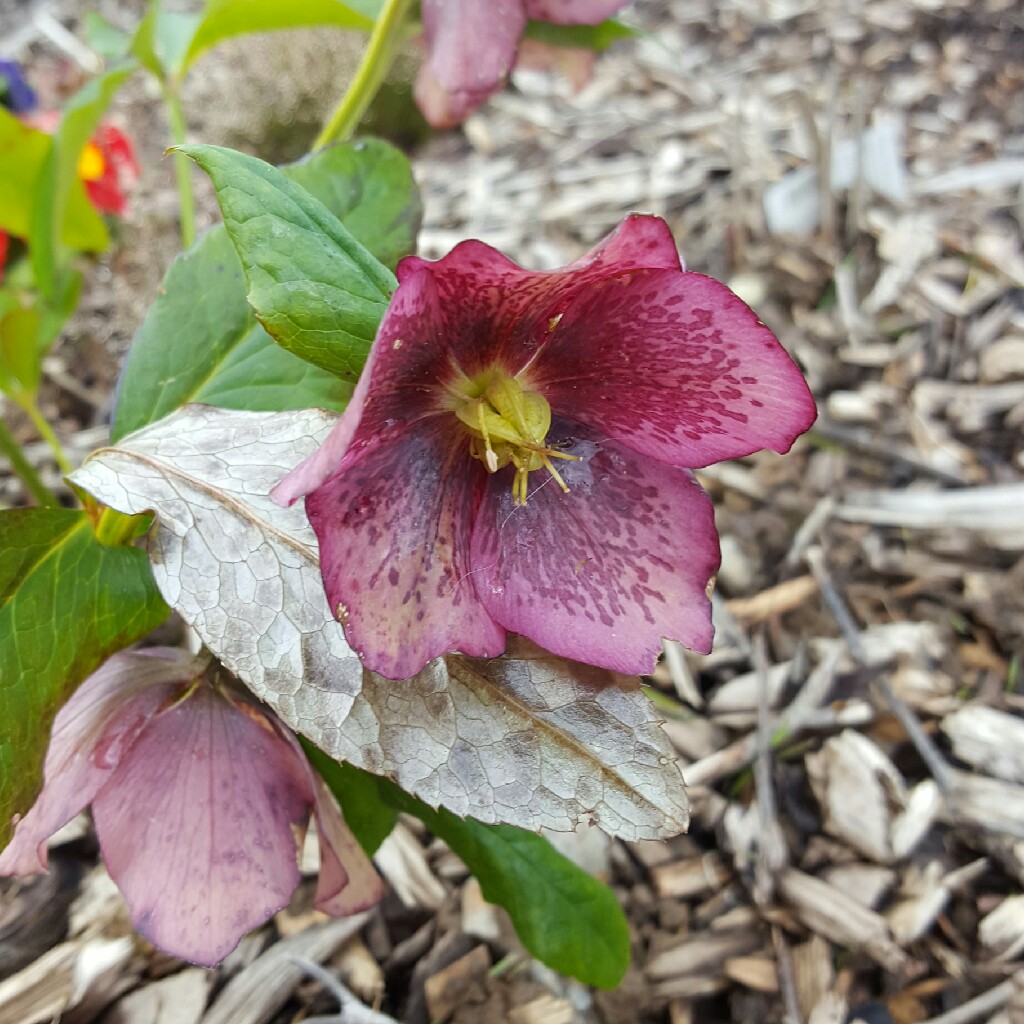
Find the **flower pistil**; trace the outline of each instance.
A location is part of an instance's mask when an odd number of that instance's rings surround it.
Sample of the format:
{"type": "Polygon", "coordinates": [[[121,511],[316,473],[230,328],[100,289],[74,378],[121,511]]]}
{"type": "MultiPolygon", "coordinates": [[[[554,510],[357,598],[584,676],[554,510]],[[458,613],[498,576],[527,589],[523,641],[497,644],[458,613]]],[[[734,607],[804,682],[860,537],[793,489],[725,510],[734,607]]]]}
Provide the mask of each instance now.
{"type": "Polygon", "coordinates": [[[540,392],[527,390],[517,378],[501,370],[491,369],[473,378],[464,377],[452,388],[453,400],[452,410],[469,433],[471,455],[484,463],[491,474],[511,463],[515,468],[512,490],[515,505],[525,506],[528,495],[528,473],[544,467],[566,494],[570,489],[552,463],[552,459],[576,461],[578,457],[561,452],[546,445],[546,439],[551,423],[551,406],[540,392]]]}

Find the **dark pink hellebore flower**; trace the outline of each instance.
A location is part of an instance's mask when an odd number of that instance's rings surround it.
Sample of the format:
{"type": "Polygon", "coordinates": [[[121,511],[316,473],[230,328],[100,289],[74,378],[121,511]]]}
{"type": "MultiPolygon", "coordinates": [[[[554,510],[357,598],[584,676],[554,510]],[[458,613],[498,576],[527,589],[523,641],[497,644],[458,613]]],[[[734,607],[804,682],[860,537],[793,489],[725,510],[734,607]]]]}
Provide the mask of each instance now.
{"type": "Polygon", "coordinates": [[[299,879],[296,844],[315,813],[320,842],[321,867],[315,904],[320,910],[340,917],[372,906],[381,896],[381,880],[345,824],[334,801],[291,733],[268,711],[232,685],[202,678],[206,661],[175,650],[152,650],[117,654],[81,685],[56,717],[47,754],[44,789],[0,855],[0,875],[35,874],[47,870],[47,839],[90,804],[107,870],[126,898],[135,928],[163,951],[207,967],[221,961],[247,932],[287,905],[299,879]]]}
{"type": "Polygon", "coordinates": [[[597,25],[625,6],[629,0],[421,0],[426,55],[415,84],[416,100],[428,122],[436,127],[450,127],[462,121],[503,85],[515,62],[520,41],[529,19],[564,25],[597,25]]]}
{"type": "Polygon", "coordinates": [[[667,225],[658,218],[634,215],[580,261],[553,273],[530,272],[479,241],[466,241],[437,263],[410,256],[398,266],[399,283],[349,407],[323,446],[279,484],[274,498],[288,502],[302,495],[318,540],[326,596],[365,666],[395,680],[413,675],[434,657],[452,651],[485,658],[502,652],[507,631],[522,634],[557,655],[628,674],[651,672],[666,636],[706,653],[713,637],[707,588],[720,560],[712,506],[689,470],[768,447],[784,453],[815,418],[814,402],[797,367],[757,316],[723,284],[683,269],[667,225]]]}

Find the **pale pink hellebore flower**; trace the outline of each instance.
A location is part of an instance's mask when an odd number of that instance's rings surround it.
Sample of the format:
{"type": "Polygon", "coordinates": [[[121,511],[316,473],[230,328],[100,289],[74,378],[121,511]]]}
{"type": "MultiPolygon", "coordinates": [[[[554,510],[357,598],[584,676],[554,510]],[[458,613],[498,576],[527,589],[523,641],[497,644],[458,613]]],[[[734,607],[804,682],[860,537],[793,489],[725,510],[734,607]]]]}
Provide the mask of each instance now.
{"type": "Polygon", "coordinates": [[[299,881],[297,845],[314,813],[319,834],[321,863],[315,906],[334,916],[353,914],[378,902],[382,891],[379,877],[344,822],[336,804],[291,733],[273,715],[232,684],[202,678],[207,661],[168,648],[116,654],[83,683],[56,717],[46,758],[44,788],[0,856],[0,875],[29,875],[47,871],[47,839],[90,804],[106,868],[126,899],[135,928],[164,952],[210,967],[224,958],[246,933],[287,905],[299,881]]]}
{"type": "Polygon", "coordinates": [[[430,125],[441,128],[458,125],[503,85],[515,62],[520,42],[528,20],[539,20],[561,25],[596,25],[625,6],[629,0],[421,0],[426,55],[415,83],[415,98],[430,125]]]}
{"type": "Polygon", "coordinates": [[[324,445],[278,484],[273,496],[284,503],[306,495],[306,511],[317,535],[326,597],[365,666],[393,680],[412,676],[434,657],[453,651],[486,658],[502,653],[507,632],[519,633],[557,655],[630,675],[651,672],[666,637],[707,653],[713,636],[707,587],[720,562],[712,505],[690,470],[767,448],[784,453],[816,417],[814,402],[800,372],[772,333],[739,298],[716,280],[683,270],[668,226],[659,218],[633,215],[579,262],[550,273],[527,271],[481,241],[466,241],[436,263],[412,256],[400,262],[395,293],[350,404],[324,445]]]}

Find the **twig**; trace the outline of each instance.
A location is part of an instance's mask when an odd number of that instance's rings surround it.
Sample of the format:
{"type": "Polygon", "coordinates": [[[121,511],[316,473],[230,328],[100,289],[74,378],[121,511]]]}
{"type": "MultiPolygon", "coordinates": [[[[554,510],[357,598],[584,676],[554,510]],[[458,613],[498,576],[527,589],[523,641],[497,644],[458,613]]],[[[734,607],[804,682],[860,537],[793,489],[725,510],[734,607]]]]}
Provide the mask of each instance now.
{"type": "MultiPolygon", "coordinates": [[[[843,712],[830,709],[819,710],[819,705],[832,684],[841,654],[837,650],[812,673],[801,690],[782,714],[769,718],[767,727],[773,746],[789,739],[804,728],[826,729],[849,723],[844,721],[843,712]]],[[[693,763],[683,771],[689,786],[708,785],[747,766],[758,754],[758,733],[753,732],[727,746],[693,763]]]]}
{"type": "Polygon", "coordinates": [[[793,962],[789,946],[780,927],[773,924],[771,931],[776,960],[780,992],[784,1006],[785,1024],[801,1024],[802,1019],[799,1006],[793,962]]]}
{"type": "MultiPolygon", "coordinates": [[[[876,678],[872,683],[901,725],[944,794],[951,794],[953,787],[953,777],[949,766],[936,746],[927,735],[910,709],[882,678],[876,678]]],[[[859,665],[868,666],[869,662],[862,638],[855,621],[845,602],[839,593],[824,562],[823,554],[820,548],[810,548],[805,555],[807,563],[817,581],[826,605],[839,626],[851,655],[859,665]]]]}
{"type": "Polygon", "coordinates": [[[965,1024],[999,1010],[1013,996],[1015,985],[1013,980],[1008,980],[954,1009],[924,1022],[924,1024],[965,1024]]]}
{"type": "Polygon", "coordinates": [[[292,954],[287,958],[308,975],[319,981],[338,1001],[340,1008],[339,1015],[309,1017],[305,1019],[305,1024],[400,1024],[395,1018],[372,1009],[364,1004],[337,978],[322,966],[302,957],[292,954]]]}
{"type": "Polygon", "coordinates": [[[776,873],[787,864],[788,852],[779,823],[771,774],[771,749],[772,733],[768,705],[769,680],[765,636],[762,628],[754,638],[753,659],[759,682],[758,693],[756,748],[753,771],[760,829],[760,835],[755,873],[754,898],[759,906],[766,906],[772,898],[776,873]]]}

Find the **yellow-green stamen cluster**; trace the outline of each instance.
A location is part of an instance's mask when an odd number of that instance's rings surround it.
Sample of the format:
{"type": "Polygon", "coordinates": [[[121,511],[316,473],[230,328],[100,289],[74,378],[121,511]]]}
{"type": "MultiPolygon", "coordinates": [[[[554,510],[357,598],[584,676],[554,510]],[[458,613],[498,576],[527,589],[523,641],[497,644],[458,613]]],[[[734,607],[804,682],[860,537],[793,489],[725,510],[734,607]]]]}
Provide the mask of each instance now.
{"type": "Polygon", "coordinates": [[[551,422],[551,408],[541,393],[526,390],[516,378],[500,370],[492,370],[475,378],[464,378],[453,391],[456,399],[451,408],[469,433],[471,455],[483,462],[491,474],[511,463],[516,468],[512,489],[514,504],[524,506],[528,496],[528,473],[544,467],[564,492],[570,489],[552,463],[552,459],[575,460],[575,456],[556,451],[546,446],[546,438],[551,422]]]}

